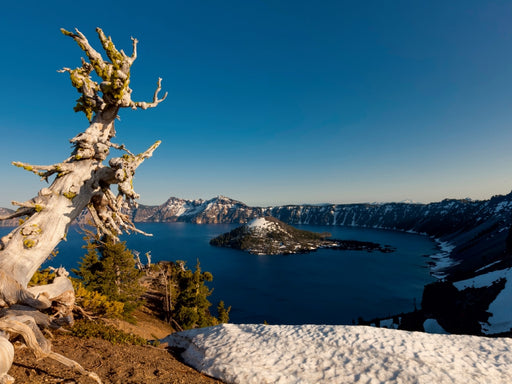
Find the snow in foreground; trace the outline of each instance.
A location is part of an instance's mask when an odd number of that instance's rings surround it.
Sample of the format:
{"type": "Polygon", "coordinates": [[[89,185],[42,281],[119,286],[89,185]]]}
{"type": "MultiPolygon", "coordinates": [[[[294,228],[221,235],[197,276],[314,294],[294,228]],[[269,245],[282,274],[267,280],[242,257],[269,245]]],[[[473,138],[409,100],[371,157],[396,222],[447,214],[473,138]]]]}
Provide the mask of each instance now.
{"type": "Polygon", "coordinates": [[[437,335],[358,326],[293,325],[244,325],[224,324],[218,326],[191,330],[173,334],[162,340],[172,346],[184,348],[183,357],[187,363],[204,373],[229,383],[431,383],[510,383],[512,370],[512,339],[502,338],[491,339],[473,336],[447,335],[437,335]]]}

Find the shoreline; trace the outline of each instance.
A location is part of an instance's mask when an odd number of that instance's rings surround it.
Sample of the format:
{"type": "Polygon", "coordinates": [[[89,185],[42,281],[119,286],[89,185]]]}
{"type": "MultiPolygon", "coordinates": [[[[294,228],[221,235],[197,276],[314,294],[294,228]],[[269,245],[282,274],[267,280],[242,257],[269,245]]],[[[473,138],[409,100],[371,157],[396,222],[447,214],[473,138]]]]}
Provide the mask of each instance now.
{"type": "Polygon", "coordinates": [[[444,271],[448,268],[455,265],[459,263],[450,257],[451,253],[455,247],[455,245],[447,241],[443,241],[439,238],[431,237],[431,238],[436,244],[438,248],[439,252],[435,254],[427,256],[433,261],[429,262],[430,272],[431,270],[431,275],[439,280],[445,279],[447,275],[444,271]]]}

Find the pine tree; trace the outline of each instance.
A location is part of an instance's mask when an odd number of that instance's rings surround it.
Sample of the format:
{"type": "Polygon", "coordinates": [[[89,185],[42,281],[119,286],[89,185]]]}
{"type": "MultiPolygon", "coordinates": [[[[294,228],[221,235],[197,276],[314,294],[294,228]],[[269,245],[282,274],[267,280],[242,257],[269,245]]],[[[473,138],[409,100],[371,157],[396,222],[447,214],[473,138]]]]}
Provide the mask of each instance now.
{"type": "Polygon", "coordinates": [[[83,238],[86,241],[86,245],[82,247],[88,250],[87,252],[78,263],[79,269],[72,269],[72,272],[76,274],[82,282],[83,286],[88,288],[90,290],[94,291],[99,289],[99,287],[95,286],[96,280],[96,275],[98,271],[102,268],[97,250],[99,244],[96,240],[91,238],[89,235],[83,238]]]}
{"type": "Polygon", "coordinates": [[[226,309],[224,301],[221,300],[218,305],[217,309],[218,315],[218,322],[221,323],[228,323],[229,321],[229,313],[231,309],[231,305],[230,307],[226,309]]]}
{"type": "Polygon", "coordinates": [[[176,321],[185,329],[210,326],[218,323],[217,319],[210,314],[209,307],[212,305],[207,298],[213,292],[204,284],[213,280],[212,274],[208,272],[202,272],[199,261],[197,262],[195,271],[188,270],[184,266],[184,262],[177,261],[174,269],[176,274],[177,292],[175,296],[175,301],[173,314],[176,321]]]}
{"type": "Polygon", "coordinates": [[[125,242],[116,242],[113,238],[105,237],[100,242],[98,239],[90,240],[86,247],[88,252],[84,257],[79,264],[79,269],[74,271],[77,275],[85,287],[89,290],[96,291],[106,296],[111,300],[124,303],[124,312],[127,315],[142,304],[141,297],[144,291],[139,282],[140,271],[135,268],[135,261],[134,256],[131,251],[127,249],[125,242]]]}

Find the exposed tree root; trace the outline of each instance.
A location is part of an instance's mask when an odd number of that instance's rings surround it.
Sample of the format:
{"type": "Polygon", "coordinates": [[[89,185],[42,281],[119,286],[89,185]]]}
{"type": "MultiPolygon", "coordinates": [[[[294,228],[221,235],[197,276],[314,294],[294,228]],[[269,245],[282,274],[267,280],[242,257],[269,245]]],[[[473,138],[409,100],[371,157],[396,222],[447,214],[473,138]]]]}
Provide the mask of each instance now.
{"type": "MultiPolygon", "coordinates": [[[[23,338],[24,342],[32,351],[38,359],[43,358],[49,358],[57,361],[81,374],[91,378],[100,384],[102,383],[101,379],[94,372],[90,372],[84,369],[80,364],[57,353],[51,351],[51,344],[45,339],[32,317],[28,316],[9,316],[0,319],[0,330],[6,332],[12,337],[19,335],[23,338]]],[[[6,355],[10,360],[9,369],[13,359],[9,357],[11,352],[12,344],[10,348],[1,337],[2,342],[0,345],[0,356],[6,355]]],[[[15,356],[13,351],[12,356],[15,356]]]]}

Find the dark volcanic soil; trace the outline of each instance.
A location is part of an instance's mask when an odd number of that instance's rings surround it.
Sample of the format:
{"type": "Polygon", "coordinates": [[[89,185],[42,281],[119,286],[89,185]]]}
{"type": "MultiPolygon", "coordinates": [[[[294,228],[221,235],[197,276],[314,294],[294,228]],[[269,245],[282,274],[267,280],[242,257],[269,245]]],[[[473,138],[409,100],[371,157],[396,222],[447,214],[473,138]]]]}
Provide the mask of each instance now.
{"type": "MultiPolygon", "coordinates": [[[[86,339],[78,338],[56,330],[53,338],[48,337],[52,344],[54,351],[74,360],[83,366],[86,370],[94,372],[99,375],[104,384],[222,384],[222,382],[204,375],[182,363],[164,347],[138,346],[122,344],[114,344],[101,339],[86,339]]],[[[96,384],[93,379],[81,375],[53,360],[46,358],[37,361],[31,351],[23,345],[16,343],[15,360],[9,372],[15,379],[15,384],[37,384],[48,383],[83,384],[96,384]]],[[[170,327],[156,318],[138,310],[136,314],[137,322],[136,326],[119,320],[113,324],[127,332],[134,333],[147,339],[162,338],[172,331],[170,327]]]]}
{"type": "MultiPolygon", "coordinates": [[[[164,384],[178,383],[187,384],[212,384],[221,382],[201,374],[193,369],[181,363],[172,355],[164,349],[144,346],[114,345],[107,341],[99,339],[79,339],[75,337],[59,335],[52,340],[53,350],[80,363],[85,369],[97,373],[105,384],[141,384],[145,383],[164,384]]],[[[41,383],[94,384],[94,380],[76,373],[59,363],[47,358],[37,361],[31,352],[26,348],[16,348],[15,360],[9,374],[16,379],[15,383],[37,384],[41,383]]]]}

